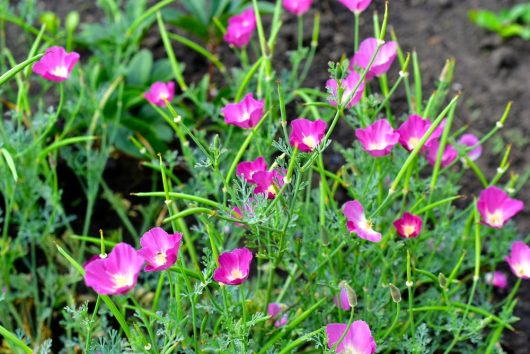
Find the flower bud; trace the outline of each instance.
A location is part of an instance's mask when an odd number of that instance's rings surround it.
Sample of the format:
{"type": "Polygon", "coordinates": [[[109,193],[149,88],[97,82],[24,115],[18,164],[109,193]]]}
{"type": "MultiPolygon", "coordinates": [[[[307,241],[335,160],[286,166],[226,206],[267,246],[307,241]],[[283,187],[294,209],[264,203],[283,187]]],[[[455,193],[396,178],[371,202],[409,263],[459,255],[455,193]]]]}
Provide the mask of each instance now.
{"type": "Polygon", "coordinates": [[[397,303],[401,302],[401,293],[399,289],[391,283],[389,283],[390,290],[391,296],[394,302],[397,303]]]}
{"type": "Polygon", "coordinates": [[[438,278],[439,284],[441,288],[445,290],[447,289],[448,281],[444,274],[443,273],[439,273],[438,278]]]}
{"type": "Polygon", "coordinates": [[[347,300],[350,306],[351,307],[355,307],[357,304],[357,296],[355,292],[345,281],[341,281],[339,284],[341,291],[346,293],[347,300]]]}
{"type": "Polygon", "coordinates": [[[67,31],[70,32],[74,32],[77,27],[79,24],[80,20],[80,16],[78,12],[76,11],[72,11],[67,14],[65,21],[65,26],[67,31]]]}
{"type": "Polygon", "coordinates": [[[41,23],[41,24],[45,25],[47,31],[51,33],[56,33],[60,26],[60,20],[58,16],[54,13],[49,11],[45,12],[43,12],[39,19],[41,23]]]}

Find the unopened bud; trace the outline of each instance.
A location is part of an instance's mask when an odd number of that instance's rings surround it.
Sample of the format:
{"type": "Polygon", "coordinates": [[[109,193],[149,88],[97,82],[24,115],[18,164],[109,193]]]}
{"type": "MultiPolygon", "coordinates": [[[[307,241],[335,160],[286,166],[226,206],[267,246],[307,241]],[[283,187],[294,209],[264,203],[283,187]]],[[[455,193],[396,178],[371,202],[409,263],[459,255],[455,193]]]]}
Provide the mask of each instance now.
{"type": "Polygon", "coordinates": [[[401,293],[399,289],[391,283],[389,283],[390,290],[391,296],[392,298],[395,303],[400,303],[401,301],[401,293]]]}
{"type": "Polygon", "coordinates": [[[357,306],[357,296],[355,292],[351,286],[344,281],[339,282],[339,286],[341,289],[341,291],[345,291],[347,298],[350,307],[354,307],[357,306]]]}
{"type": "Polygon", "coordinates": [[[444,274],[443,273],[439,273],[438,278],[439,284],[442,289],[447,289],[448,281],[444,274]]]}
{"type": "Polygon", "coordinates": [[[80,17],[79,12],[75,11],[72,11],[67,14],[65,22],[65,26],[66,28],[69,32],[73,32],[77,27],[78,26],[80,21],[80,17]]]}

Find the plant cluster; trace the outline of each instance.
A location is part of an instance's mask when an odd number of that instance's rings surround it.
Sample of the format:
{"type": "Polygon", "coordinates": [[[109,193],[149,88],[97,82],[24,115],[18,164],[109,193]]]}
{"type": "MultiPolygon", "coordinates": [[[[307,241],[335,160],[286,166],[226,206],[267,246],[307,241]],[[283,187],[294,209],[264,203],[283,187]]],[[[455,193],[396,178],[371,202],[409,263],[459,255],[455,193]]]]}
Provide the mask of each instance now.
{"type": "Polygon", "coordinates": [[[372,0],[338,0],[354,19],[351,58],[331,58],[327,68],[311,67],[319,45],[320,19],[312,0],[242,1],[214,0],[186,0],[174,8],[171,0],[154,2],[101,0],[102,23],[85,24],[79,32],[77,13],[68,14],[64,30],[52,13],[42,17],[41,29],[33,27],[35,12],[30,0],[16,7],[3,2],[1,20],[19,28],[33,41],[26,59],[18,64],[7,47],[1,57],[0,188],[2,203],[0,327],[4,347],[18,353],[77,352],[100,353],[196,353],[215,352],[250,353],[333,352],[372,354],[376,352],[439,353],[500,352],[502,333],[513,328],[517,291],[522,279],[530,279],[530,248],[510,221],[525,205],[511,196],[527,182],[513,173],[508,179],[510,144],[492,177],[476,165],[490,138],[504,126],[512,103],[488,134],[478,137],[466,127],[457,129],[456,110],[461,94],[449,97],[455,62],[448,59],[433,94],[424,96],[418,53],[404,53],[393,30],[388,32],[388,3],[382,18],[373,13],[374,36],[360,40],[359,26],[372,0]],[[152,188],[124,196],[112,189],[105,171],[110,160],[132,155],[142,166],[152,188]],[[73,214],[67,202],[61,166],[78,178],[84,214],[73,214]],[[284,62],[278,63],[276,49],[285,21],[298,20],[297,40],[284,62]],[[94,212],[99,199],[107,200],[108,213],[120,222],[118,228],[92,235],[100,226],[94,212]],[[192,82],[182,60],[191,50],[207,62],[203,78],[192,82]],[[165,50],[165,57],[157,60],[142,44],[143,37],[157,31],[165,50]],[[304,81],[314,71],[329,70],[329,80],[320,87],[304,87],[304,81]],[[406,109],[400,111],[395,103],[396,92],[404,92],[406,109]],[[346,142],[335,138],[338,130],[350,137],[346,142]],[[340,155],[340,163],[332,162],[331,150],[340,155]],[[307,24],[311,22],[310,43],[306,41],[307,24]],[[505,261],[514,275],[502,271],[505,261]]]}

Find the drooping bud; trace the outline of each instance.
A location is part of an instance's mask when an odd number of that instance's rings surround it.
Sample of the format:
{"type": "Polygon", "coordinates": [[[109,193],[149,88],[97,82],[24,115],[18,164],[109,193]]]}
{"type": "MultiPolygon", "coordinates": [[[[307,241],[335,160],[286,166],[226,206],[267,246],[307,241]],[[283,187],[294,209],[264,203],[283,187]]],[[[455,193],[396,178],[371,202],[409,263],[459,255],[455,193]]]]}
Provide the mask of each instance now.
{"type": "Polygon", "coordinates": [[[345,281],[341,281],[339,284],[341,291],[346,293],[348,304],[349,302],[350,307],[354,307],[357,306],[357,296],[355,292],[351,286],[345,281]]]}
{"type": "Polygon", "coordinates": [[[395,303],[400,303],[401,301],[401,293],[399,289],[391,283],[389,283],[390,290],[391,296],[392,298],[395,303]]]}

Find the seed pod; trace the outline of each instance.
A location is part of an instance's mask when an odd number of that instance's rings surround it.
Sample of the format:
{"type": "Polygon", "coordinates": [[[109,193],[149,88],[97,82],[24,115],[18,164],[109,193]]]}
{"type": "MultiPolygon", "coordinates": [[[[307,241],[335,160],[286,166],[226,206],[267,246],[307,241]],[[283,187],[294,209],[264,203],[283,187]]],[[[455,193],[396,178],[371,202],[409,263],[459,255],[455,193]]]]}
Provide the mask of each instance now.
{"type": "Polygon", "coordinates": [[[447,279],[443,273],[439,273],[438,278],[439,284],[442,289],[447,289],[448,282],[447,279]]]}

